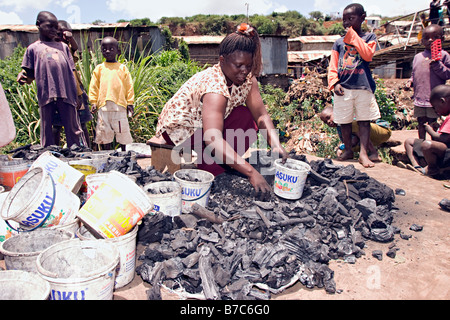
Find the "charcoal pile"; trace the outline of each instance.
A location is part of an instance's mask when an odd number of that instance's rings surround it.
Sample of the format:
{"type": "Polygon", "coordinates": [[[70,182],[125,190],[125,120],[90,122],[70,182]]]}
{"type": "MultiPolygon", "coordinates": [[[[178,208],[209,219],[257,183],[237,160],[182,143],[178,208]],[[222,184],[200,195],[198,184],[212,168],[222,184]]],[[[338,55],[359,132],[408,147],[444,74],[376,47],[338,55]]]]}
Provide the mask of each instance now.
{"type": "Polygon", "coordinates": [[[69,148],[64,148],[57,146],[50,146],[45,148],[40,145],[30,145],[32,144],[20,147],[9,152],[12,158],[17,159],[21,159],[32,162],[36,160],[44,153],[48,151],[52,152],[53,155],[58,158],[76,158],[79,153],[86,152],[91,152],[90,148],[81,147],[74,145],[69,148]]]}
{"type": "MultiPolygon", "coordinates": [[[[328,264],[331,259],[342,259],[351,264],[363,255],[366,241],[391,242],[398,231],[392,224],[393,220],[395,195],[391,189],[351,166],[344,167],[336,165],[330,160],[310,161],[312,172],[307,181],[302,199],[297,201],[283,200],[274,195],[268,201],[262,202],[255,199],[252,187],[247,179],[237,174],[226,173],[216,178],[212,190],[208,208],[194,206],[191,214],[185,214],[173,219],[160,215],[144,217],[137,240],[146,247],[140,259],[142,263],[137,270],[143,280],[151,284],[152,288],[149,292],[149,299],[159,299],[161,286],[186,297],[204,299],[240,300],[247,299],[270,299],[273,294],[278,294],[298,281],[309,288],[324,288],[330,295],[338,292],[334,278],[334,271],[330,269],[328,264]]],[[[294,156],[299,160],[307,162],[305,156],[294,156]]],[[[274,177],[267,176],[268,181],[274,177]]]]}
{"type": "Polygon", "coordinates": [[[139,186],[143,187],[150,183],[153,183],[167,181],[174,181],[174,177],[169,173],[162,173],[158,171],[153,167],[142,168],[137,161],[133,156],[132,152],[123,152],[118,155],[112,154],[112,157],[107,160],[105,167],[97,173],[107,173],[112,171],[116,171],[126,175],[131,176],[136,178],[136,182],[139,186]]]}

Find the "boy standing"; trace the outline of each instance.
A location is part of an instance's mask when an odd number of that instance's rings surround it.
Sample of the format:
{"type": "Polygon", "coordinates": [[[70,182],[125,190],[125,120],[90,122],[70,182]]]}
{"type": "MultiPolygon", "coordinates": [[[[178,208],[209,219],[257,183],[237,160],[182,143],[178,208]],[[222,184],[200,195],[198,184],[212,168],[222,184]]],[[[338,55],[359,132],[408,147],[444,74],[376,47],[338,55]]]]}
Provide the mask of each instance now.
{"type": "Polygon", "coordinates": [[[127,67],[116,60],[119,53],[118,41],[115,38],[107,37],[102,40],[101,47],[102,53],[106,61],[96,67],[92,76],[89,92],[89,99],[92,105],[92,112],[98,111],[98,115],[96,133],[96,143],[102,146],[103,150],[110,150],[114,136],[124,152],[127,144],[131,144],[133,141],[130,131],[127,113],[132,116],[134,112],[134,90],[131,75],[127,67]]]}
{"type": "Polygon", "coordinates": [[[381,115],[375,96],[376,85],[369,67],[376,49],[376,36],[372,33],[364,33],[361,28],[362,24],[365,20],[366,14],[362,5],[353,3],[346,7],[343,13],[343,21],[344,27],[347,31],[345,37],[337,40],[333,47],[332,52],[328,78],[330,91],[334,89],[334,120],[342,129],[342,137],[346,148],[338,160],[341,161],[353,159],[354,154],[352,150],[352,122],[356,119],[359,127],[360,149],[359,162],[366,168],[374,167],[374,161],[378,161],[378,154],[369,154],[370,122],[379,119],[381,115]]]}
{"type": "Polygon", "coordinates": [[[450,86],[444,85],[439,85],[433,89],[430,95],[430,101],[434,109],[438,116],[445,116],[447,117],[438,130],[436,131],[428,124],[424,125],[426,131],[432,138],[432,140],[414,139],[408,139],[405,143],[405,148],[412,165],[421,172],[431,177],[437,177],[440,172],[440,168],[449,167],[450,165],[450,107],[450,86]],[[424,166],[428,166],[427,170],[421,168],[424,166]]]}
{"type": "Polygon", "coordinates": [[[410,80],[414,89],[414,115],[418,121],[419,139],[426,140],[426,135],[425,124],[428,123],[435,126],[438,116],[432,107],[430,100],[430,94],[433,88],[439,85],[445,84],[450,77],[450,55],[444,50],[441,51],[441,56],[433,59],[431,49],[432,43],[438,40],[443,40],[444,34],[442,27],[436,24],[432,24],[423,30],[421,41],[426,50],[416,55],[413,62],[412,76],[410,80]]]}
{"type": "Polygon", "coordinates": [[[86,146],[86,141],[81,126],[77,112],[77,98],[76,81],[73,73],[75,66],[69,47],[64,43],[56,41],[58,29],[58,21],[55,15],[47,11],[43,11],[38,14],[36,25],[38,26],[40,39],[28,47],[23,60],[22,67],[24,70],[19,74],[18,79],[19,84],[31,84],[34,79],[36,81],[41,120],[41,143],[44,148],[55,144],[52,128],[53,117],[56,111],[60,114],[62,123],[65,129],[68,147],[75,145],[86,146]]]}
{"type": "MultiPolygon", "coordinates": [[[[74,74],[77,86],[77,108],[82,130],[83,130],[88,147],[91,148],[91,145],[87,125],[93,118],[89,108],[89,103],[87,94],[84,88],[79,73],[75,69],[74,74]]],[[[59,20],[58,23],[59,30],[58,34],[57,41],[62,41],[68,45],[75,64],[79,60],[77,52],[78,48],[78,45],[72,34],[72,29],[69,23],[63,20],[59,20]]],[[[55,142],[56,146],[60,144],[60,134],[63,125],[59,113],[56,112],[53,123],[53,129],[55,142]]]]}

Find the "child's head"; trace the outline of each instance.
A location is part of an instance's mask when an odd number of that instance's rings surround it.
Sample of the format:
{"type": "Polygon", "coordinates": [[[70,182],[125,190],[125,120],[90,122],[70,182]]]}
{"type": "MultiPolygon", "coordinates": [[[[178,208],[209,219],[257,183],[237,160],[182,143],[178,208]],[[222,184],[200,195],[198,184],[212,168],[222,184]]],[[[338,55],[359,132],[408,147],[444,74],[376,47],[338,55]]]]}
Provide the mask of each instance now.
{"type": "Polygon", "coordinates": [[[436,24],[431,24],[423,30],[422,34],[422,38],[421,42],[424,47],[429,50],[431,49],[431,46],[434,41],[439,39],[443,40],[444,38],[444,31],[442,27],[436,24]]]}
{"type": "Polygon", "coordinates": [[[438,115],[441,116],[448,116],[450,113],[450,86],[446,85],[439,85],[432,90],[430,97],[430,102],[438,115]]]}
{"type": "Polygon", "coordinates": [[[118,41],[115,38],[111,37],[106,37],[102,40],[101,45],[101,47],[102,53],[107,62],[116,62],[117,56],[118,55],[120,54],[119,49],[118,41]]]}
{"type": "Polygon", "coordinates": [[[333,108],[331,107],[326,107],[319,115],[321,120],[330,127],[335,127],[337,126],[334,120],[333,108]]]}
{"type": "Polygon", "coordinates": [[[62,41],[66,42],[64,39],[63,34],[64,32],[68,32],[72,33],[72,28],[70,24],[67,21],[63,20],[59,20],[58,23],[58,41],[62,41]]]}
{"type": "Polygon", "coordinates": [[[222,42],[219,49],[220,60],[221,66],[225,73],[228,73],[229,78],[233,78],[233,74],[238,73],[237,67],[233,69],[233,65],[237,62],[235,58],[240,54],[246,56],[248,61],[239,61],[239,65],[244,64],[247,68],[247,73],[244,78],[244,72],[240,75],[236,75],[235,79],[230,79],[237,84],[246,80],[246,78],[250,71],[255,76],[261,75],[262,67],[262,60],[260,39],[257,30],[245,23],[243,23],[238,28],[236,32],[228,35],[222,42]]]}
{"type": "Polygon", "coordinates": [[[355,31],[360,32],[362,24],[365,22],[366,17],[366,13],[363,6],[360,4],[356,3],[352,3],[345,8],[343,12],[343,25],[345,29],[352,27],[355,31]]]}
{"type": "Polygon", "coordinates": [[[36,27],[37,25],[40,35],[41,42],[42,41],[54,41],[58,35],[58,21],[55,15],[50,12],[46,11],[41,11],[38,15],[36,22],[36,27]]]}

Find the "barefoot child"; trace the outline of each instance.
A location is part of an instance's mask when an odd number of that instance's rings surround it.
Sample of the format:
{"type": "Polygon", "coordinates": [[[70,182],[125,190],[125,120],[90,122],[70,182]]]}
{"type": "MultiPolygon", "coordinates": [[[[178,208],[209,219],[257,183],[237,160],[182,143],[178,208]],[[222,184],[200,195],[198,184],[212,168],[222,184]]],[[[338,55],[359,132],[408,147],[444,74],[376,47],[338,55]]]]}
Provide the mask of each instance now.
{"type": "Polygon", "coordinates": [[[438,130],[436,131],[428,124],[424,124],[426,132],[432,137],[432,140],[414,139],[408,139],[405,143],[405,148],[412,165],[424,173],[431,177],[438,177],[441,168],[450,167],[450,109],[450,86],[446,85],[440,85],[432,90],[430,97],[430,101],[434,109],[438,116],[446,116],[446,119],[438,130]],[[426,170],[421,167],[428,166],[426,170]]]}
{"type": "Polygon", "coordinates": [[[92,111],[98,113],[95,143],[101,145],[103,150],[112,150],[111,144],[116,136],[117,142],[121,145],[122,151],[125,151],[127,145],[132,143],[133,139],[131,135],[127,115],[128,114],[132,115],[134,111],[134,90],[131,76],[127,67],[116,60],[119,53],[118,41],[112,37],[107,37],[102,40],[101,47],[102,53],[106,60],[105,62],[97,66],[92,76],[89,92],[89,99],[92,105],[92,111]]]}
{"type": "MultiPolygon", "coordinates": [[[[378,153],[377,147],[386,142],[391,138],[392,132],[389,127],[384,126],[384,123],[380,124],[370,122],[370,128],[371,126],[369,145],[368,144],[369,159],[373,162],[381,162],[382,160],[378,153]]],[[[326,124],[331,127],[336,127],[340,138],[342,142],[342,131],[340,127],[334,123],[334,119],[333,110],[331,107],[326,107],[319,115],[321,120],[326,124]]],[[[355,153],[360,151],[360,147],[359,128],[358,124],[355,120],[352,124],[352,149],[355,153]]],[[[339,149],[337,156],[341,156],[342,150],[339,149]]]]}
{"type": "Polygon", "coordinates": [[[36,80],[41,121],[41,143],[44,148],[55,144],[54,137],[52,130],[53,118],[56,111],[60,114],[62,123],[65,129],[68,147],[72,147],[74,144],[80,146],[86,146],[86,140],[79,119],[77,112],[77,98],[76,81],[74,75],[75,65],[69,47],[64,43],[56,41],[58,30],[58,21],[55,15],[47,11],[43,11],[38,14],[36,25],[38,26],[39,32],[39,40],[29,46],[26,51],[22,65],[23,70],[18,77],[18,82],[22,85],[31,83],[36,80]]]}
{"type": "Polygon", "coordinates": [[[438,40],[444,41],[444,32],[443,28],[436,24],[432,24],[424,29],[421,42],[425,49],[424,51],[416,55],[413,62],[412,76],[409,82],[413,85],[414,93],[414,115],[418,121],[418,125],[419,139],[426,140],[426,135],[425,124],[434,124],[438,117],[430,102],[430,93],[436,86],[444,84],[450,77],[450,55],[444,50],[441,51],[440,57],[433,59],[431,49],[432,43],[438,40]]]}
{"type": "Polygon", "coordinates": [[[345,150],[338,160],[342,161],[352,159],[354,155],[352,148],[352,122],[356,119],[359,127],[360,149],[359,161],[366,168],[373,167],[374,163],[369,157],[370,127],[370,122],[380,118],[380,111],[375,96],[376,85],[369,67],[376,49],[376,36],[372,33],[364,33],[360,27],[365,20],[366,14],[362,5],[353,3],[346,7],[343,13],[343,24],[347,31],[345,37],[339,39],[333,46],[328,77],[330,91],[334,89],[334,120],[342,129],[342,136],[345,146],[345,150]]]}

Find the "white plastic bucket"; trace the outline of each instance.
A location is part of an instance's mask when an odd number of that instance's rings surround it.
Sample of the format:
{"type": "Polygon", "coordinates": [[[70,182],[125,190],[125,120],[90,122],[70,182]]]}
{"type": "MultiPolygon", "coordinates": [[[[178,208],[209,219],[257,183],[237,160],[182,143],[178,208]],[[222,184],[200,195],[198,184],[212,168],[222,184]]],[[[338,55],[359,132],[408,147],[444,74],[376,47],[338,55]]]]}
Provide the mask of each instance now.
{"type": "Polygon", "coordinates": [[[109,174],[107,178],[87,201],[77,215],[82,222],[103,238],[116,238],[124,235],[131,231],[143,217],[153,210],[153,205],[147,195],[138,185],[125,175],[117,172],[109,174]]]}
{"type": "Polygon", "coordinates": [[[178,171],[174,173],[175,180],[179,183],[182,188],[182,213],[190,213],[192,206],[196,203],[201,206],[207,207],[209,200],[212,184],[215,178],[214,175],[206,171],[194,169],[183,169],[178,171]],[[186,176],[187,178],[199,180],[197,181],[190,181],[186,180],[186,176]]]}
{"type": "Polygon", "coordinates": [[[11,238],[0,244],[0,251],[4,256],[5,264],[7,270],[18,270],[30,272],[37,272],[36,265],[36,258],[41,252],[55,244],[65,241],[73,239],[75,234],[64,230],[40,229],[33,232],[21,233],[11,238]]]}
{"type": "Polygon", "coordinates": [[[36,168],[29,171],[10,192],[5,201],[1,209],[1,215],[4,220],[13,220],[20,224],[23,230],[30,231],[41,227],[46,228],[61,224],[73,220],[80,206],[80,199],[74,194],[60,184],[55,183],[51,175],[47,173],[41,168],[36,168]]]}
{"type": "Polygon", "coordinates": [[[39,274],[22,271],[2,271],[0,274],[0,301],[43,301],[48,299],[50,294],[50,284],[39,276],[39,274]]]}
{"type": "Polygon", "coordinates": [[[182,189],[179,183],[175,182],[159,182],[155,183],[152,183],[145,186],[144,189],[147,193],[148,196],[154,205],[154,210],[153,208],[152,214],[162,213],[165,215],[172,217],[178,216],[182,214],[182,196],[181,198],[182,189]]]}
{"type": "Polygon", "coordinates": [[[88,200],[100,186],[100,185],[106,181],[109,175],[108,173],[100,173],[98,174],[94,174],[87,177],[86,176],[87,192],[87,197],[86,199],[88,200]]]}
{"type": "Polygon", "coordinates": [[[42,154],[32,165],[30,169],[33,169],[38,167],[43,168],[46,172],[51,174],[55,181],[56,182],[61,184],[71,191],[76,194],[80,189],[85,178],[84,174],[70,166],[69,164],[59,159],[54,156],[49,151],[42,154]]]}
{"type": "Polygon", "coordinates": [[[81,224],[79,219],[75,217],[75,218],[71,220],[64,223],[64,224],[48,228],[49,229],[63,230],[76,234],[76,233],[80,227],[80,223],[81,224]]]}
{"type": "Polygon", "coordinates": [[[13,188],[18,182],[28,171],[31,165],[25,161],[21,160],[14,160],[12,161],[0,161],[0,184],[9,188],[13,188]]]}
{"type": "MultiPolygon", "coordinates": [[[[112,244],[116,246],[119,251],[120,258],[120,262],[117,268],[116,272],[115,285],[115,289],[122,288],[128,284],[134,279],[136,266],[136,242],[138,230],[138,227],[135,227],[131,232],[123,236],[117,238],[111,239],[104,239],[98,241],[104,241],[112,244]]],[[[95,237],[86,227],[82,226],[76,233],[77,237],[81,240],[92,240],[96,239],[95,237]]]]}
{"type": "Polygon", "coordinates": [[[298,200],[302,197],[306,181],[311,169],[308,164],[298,160],[290,159],[287,160],[286,164],[282,164],[282,160],[278,158],[274,163],[276,171],[275,175],[274,184],[274,191],[276,195],[282,198],[290,200],[298,200]]]}
{"type": "MultiPolygon", "coordinates": [[[[99,173],[87,176],[86,178],[87,188],[87,195],[86,199],[89,199],[95,191],[99,190],[98,189],[101,185],[103,183],[107,180],[109,176],[118,173],[120,176],[121,174],[115,171],[112,171],[108,173],[99,173]]],[[[137,178],[133,177],[124,175],[122,176],[126,177],[135,183],[137,178]]]]}
{"type": "Polygon", "coordinates": [[[116,247],[104,241],[82,241],[79,239],[75,239],[56,244],[50,247],[38,255],[36,262],[38,273],[42,278],[50,283],[51,291],[50,300],[112,300],[113,296],[115,276],[115,270],[119,261],[119,252],[116,247]]]}
{"type": "MultiPolygon", "coordinates": [[[[14,235],[18,234],[17,229],[19,228],[19,224],[13,221],[8,222],[11,224],[12,228],[3,220],[0,215],[0,242],[4,242],[6,240],[10,238],[14,235]]],[[[0,193],[0,210],[1,208],[9,193],[0,193]]],[[[2,254],[0,254],[0,261],[2,258],[2,254]]]]}

